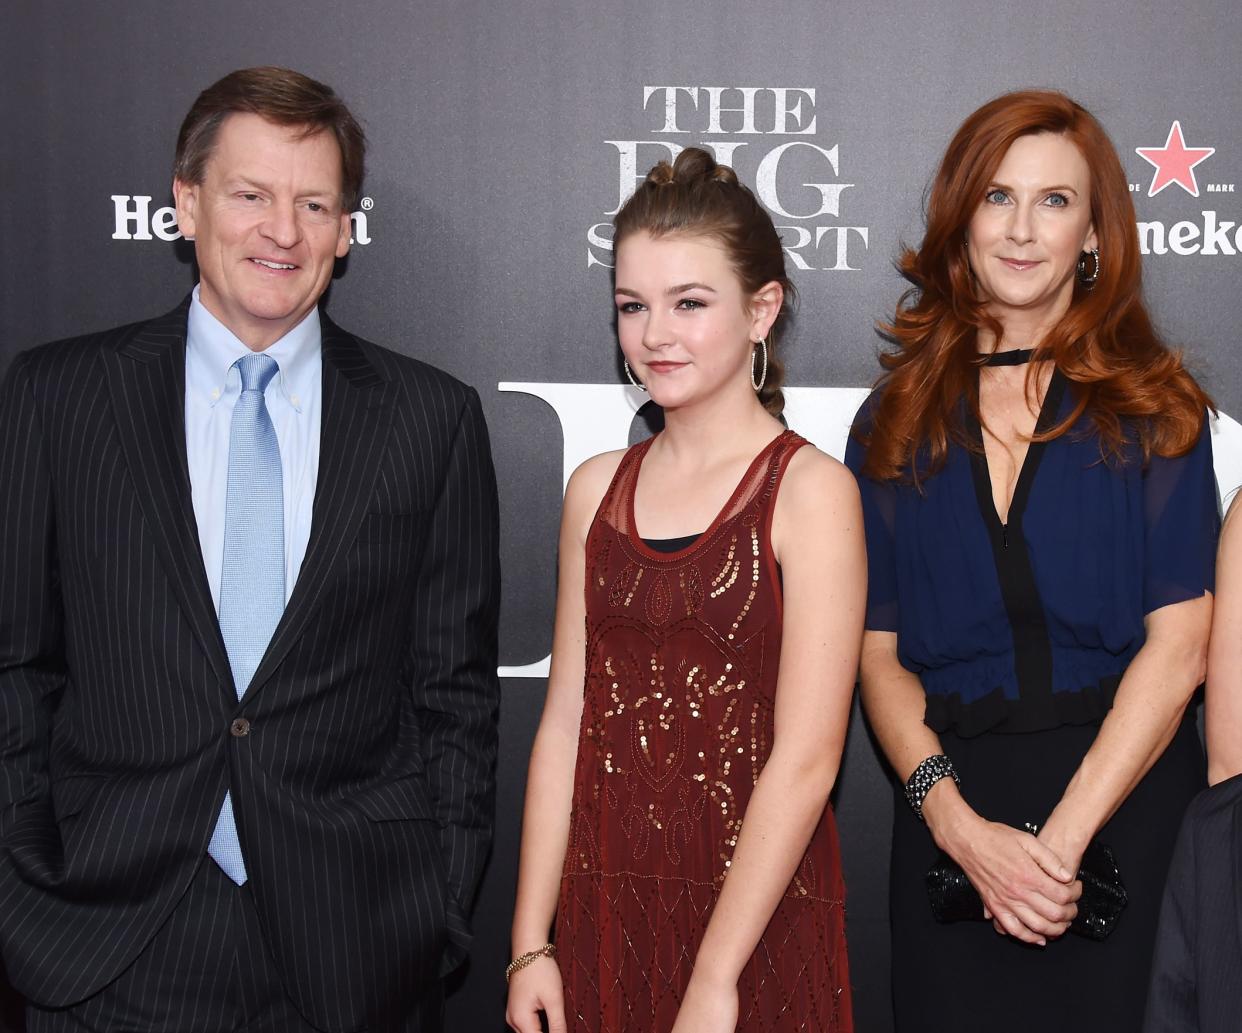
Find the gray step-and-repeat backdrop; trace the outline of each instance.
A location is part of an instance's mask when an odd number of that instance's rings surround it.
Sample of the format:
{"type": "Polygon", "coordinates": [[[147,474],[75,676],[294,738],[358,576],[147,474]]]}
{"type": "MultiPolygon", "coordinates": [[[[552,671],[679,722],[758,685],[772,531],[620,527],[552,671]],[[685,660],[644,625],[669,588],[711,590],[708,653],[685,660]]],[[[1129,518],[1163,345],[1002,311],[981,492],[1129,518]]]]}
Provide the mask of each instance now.
{"type": "MultiPolygon", "coordinates": [[[[0,367],[35,343],[168,310],[195,282],[189,246],[176,239],[168,179],[178,123],[199,89],[234,67],[277,62],[333,83],[366,124],[371,142],[370,172],[354,223],[355,244],[329,293],[332,318],[358,333],[441,366],[479,388],[492,432],[504,522],[503,699],[498,834],[479,906],[477,951],[449,1001],[452,1031],[500,1031],[525,763],[542,702],[552,622],[556,533],[564,477],[581,458],[647,433],[620,373],[611,325],[609,218],[646,168],[688,144],[708,145],[757,189],[785,238],[802,305],[787,347],[791,425],[839,456],[851,414],[877,373],[874,320],[891,312],[902,286],[891,265],[901,242],[920,239],[922,197],[948,136],[967,113],[999,92],[1030,85],[1061,87],[1099,115],[1119,149],[1140,216],[1149,298],[1159,325],[1186,353],[1225,414],[1242,415],[1242,373],[1234,353],[1242,296],[1242,89],[1236,73],[1242,10],[1233,0],[1159,5],[1137,0],[1019,4],[999,0],[832,0],[761,3],[643,0],[591,5],[560,0],[426,0],[211,2],[20,0],[6,9],[0,49],[3,106],[0,367]]],[[[849,893],[848,930],[859,1030],[880,1033],[890,1029],[886,894],[890,794],[873,742],[856,715],[836,797],[849,893]]],[[[1222,492],[1242,484],[1242,429],[1224,415],[1215,430],[1222,492]]]]}

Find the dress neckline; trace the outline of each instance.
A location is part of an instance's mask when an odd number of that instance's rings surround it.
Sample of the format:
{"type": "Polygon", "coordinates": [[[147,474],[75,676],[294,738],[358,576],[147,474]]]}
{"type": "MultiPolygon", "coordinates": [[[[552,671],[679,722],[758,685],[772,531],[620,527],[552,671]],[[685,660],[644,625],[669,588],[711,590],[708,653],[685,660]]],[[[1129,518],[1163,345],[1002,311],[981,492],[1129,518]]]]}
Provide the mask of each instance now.
{"type": "Polygon", "coordinates": [[[770,440],[751,461],[735,487],[706,530],[697,535],[694,541],[685,547],[673,552],[664,552],[651,548],[639,534],[636,521],[635,504],[638,481],[642,463],[657,435],[650,438],[640,444],[634,458],[634,468],[626,502],[628,527],[625,536],[630,545],[643,555],[654,560],[667,561],[679,559],[693,552],[709,540],[724,520],[725,514],[731,510],[745,487],[750,483],[755,472],[778,444],[795,433],[787,428],[770,440]]]}
{"type": "MultiPolygon", "coordinates": [[[[973,411],[968,408],[966,423],[975,447],[970,450],[969,461],[979,511],[992,548],[998,584],[1012,639],[1019,698],[1023,707],[1038,723],[1054,721],[1056,710],[1052,689],[1053,673],[1050,634],[1023,528],[1023,522],[1032,486],[1049,443],[1046,439],[1030,441],[1003,524],[996,509],[982,429],[973,411]]],[[[1045,433],[1055,425],[1067,387],[1067,379],[1055,367],[1036,421],[1034,435],[1045,433]]]]}
{"type": "MultiPolygon", "coordinates": [[[[1022,462],[1011,498],[1005,520],[1001,520],[994,497],[982,428],[972,412],[968,410],[966,418],[967,431],[977,449],[972,449],[970,455],[971,468],[980,512],[993,537],[998,537],[1007,544],[1009,528],[1013,525],[1020,526],[1035,475],[1038,469],[1047,441],[1031,441],[1022,462]]],[[[1053,427],[1059,414],[1066,387],[1066,380],[1059,370],[1054,369],[1038,415],[1033,434],[1038,435],[1046,432],[1053,427]]]]}

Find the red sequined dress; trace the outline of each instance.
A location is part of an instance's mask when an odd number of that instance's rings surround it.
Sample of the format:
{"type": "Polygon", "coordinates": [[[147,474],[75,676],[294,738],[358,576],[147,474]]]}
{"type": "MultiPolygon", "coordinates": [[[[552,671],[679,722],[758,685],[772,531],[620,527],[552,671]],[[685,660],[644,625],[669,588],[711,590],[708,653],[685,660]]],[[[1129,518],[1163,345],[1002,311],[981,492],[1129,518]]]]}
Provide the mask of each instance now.
{"type": "MultiPolygon", "coordinates": [[[[669,1033],[699,947],[730,865],[752,790],[772,749],[774,701],[782,636],[780,574],[769,542],[772,512],[782,474],[804,439],[786,430],[758,455],[711,528],[678,553],[659,553],[636,537],[633,502],[637,473],[651,441],[636,445],[624,456],[591,526],[586,543],[586,674],[571,822],[555,932],[570,1033],[669,1033]]],[[[829,806],[739,983],[741,1033],[852,1031],[841,868],[835,819],[829,806]]]]}

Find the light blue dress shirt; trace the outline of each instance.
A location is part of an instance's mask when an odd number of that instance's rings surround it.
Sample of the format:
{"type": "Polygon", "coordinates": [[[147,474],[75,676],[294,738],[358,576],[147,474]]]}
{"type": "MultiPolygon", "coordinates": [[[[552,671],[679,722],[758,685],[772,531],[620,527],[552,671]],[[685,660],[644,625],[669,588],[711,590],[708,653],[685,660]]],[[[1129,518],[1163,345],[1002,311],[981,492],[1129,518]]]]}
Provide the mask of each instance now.
{"type": "MultiPolygon", "coordinates": [[[[189,312],[187,333],[185,418],[188,467],[202,556],[215,608],[219,612],[224,543],[230,431],[233,410],[240,393],[240,375],[232,364],[251,351],[202,305],[196,285],[189,312]]],[[[279,443],[283,482],[286,604],[291,595],[309,542],[320,451],[322,353],[319,313],[316,307],[290,331],[264,351],[281,367],[263,394],[279,443]]]]}

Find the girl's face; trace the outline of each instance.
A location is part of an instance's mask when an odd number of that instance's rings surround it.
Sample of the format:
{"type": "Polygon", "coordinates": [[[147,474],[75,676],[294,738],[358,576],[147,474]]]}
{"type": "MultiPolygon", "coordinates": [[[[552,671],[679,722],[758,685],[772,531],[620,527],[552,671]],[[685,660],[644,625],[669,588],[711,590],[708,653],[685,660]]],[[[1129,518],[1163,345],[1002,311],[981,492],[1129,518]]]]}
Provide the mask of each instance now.
{"type": "Polygon", "coordinates": [[[756,341],[766,336],[779,311],[783,292],[778,283],[769,283],[753,294],[746,293],[725,249],[711,237],[676,235],[655,238],[644,231],[624,238],[617,248],[614,292],[620,345],[635,378],[645,385],[653,400],[666,409],[678,408],[726,392],[742,389],[751,393],[751,358],[756,341]]]}

